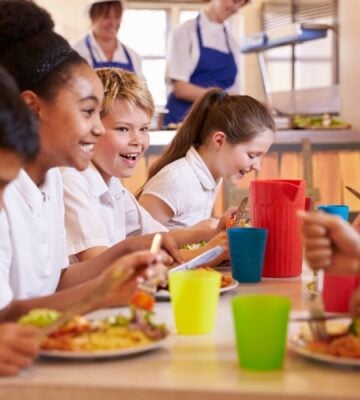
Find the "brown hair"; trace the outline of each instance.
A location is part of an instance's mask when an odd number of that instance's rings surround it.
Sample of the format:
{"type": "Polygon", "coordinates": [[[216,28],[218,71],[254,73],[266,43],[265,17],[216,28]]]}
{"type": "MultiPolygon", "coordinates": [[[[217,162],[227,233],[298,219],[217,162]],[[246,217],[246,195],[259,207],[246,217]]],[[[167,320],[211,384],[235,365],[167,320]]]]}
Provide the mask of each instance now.
{"type": "Polygon", "coordinates": [[[126,100],[132,105],[140,108],[144,111],[151,117],[153,116],[155,107],[152,96],[145,81],[134,73],[118,68],[101,68],[94,70],[102,82],[104,89],[104,98],[102,106],[101,117],[103,118],[109,110],[109,109],[113,107],[117,99],[122,99],[126,100]]]}
{"type": "MultiPolygon", "coordinates": [[[[275,125],[272,116],[266,107],[256,99],[246,95],[229,95],[221,89],[210,89],[200,98],[195,102],[189,112],[172,141],[162,154],[150,167],[148,177],[146,182],[159,172],[162,168],[174,161],[185,156],[190,147],[193,146],[197,149],[207,141],[211,134],[217,131],[221,131],[225,133],[227,141],[231,144],[236,144],[250,141],[266,129],[275,130],[275,125]]],[[[137,194],[138,198],[141,195],[142,187],[137,194]]]]}
{"type": "Polygon", "coordinates": [[[111,9],[114,9],[118,17],[121,17],[124,9],[123,4],[121,0],[117,0],[113,1],[108,1],[96,3],[91,6],[89,12],[90,17],[92,21],[96,20],[97,18],[101,16],[105,16],[105,17],[109,15],[111,9]]]}

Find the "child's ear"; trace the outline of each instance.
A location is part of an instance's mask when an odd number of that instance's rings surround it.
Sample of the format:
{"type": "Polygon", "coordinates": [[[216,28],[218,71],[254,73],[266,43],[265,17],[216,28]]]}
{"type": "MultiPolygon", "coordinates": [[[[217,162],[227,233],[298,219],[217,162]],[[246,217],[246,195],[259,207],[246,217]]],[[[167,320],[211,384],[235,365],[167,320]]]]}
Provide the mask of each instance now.
{"type": "Polygon", "coordinates": [[[212,135],[212,144],[216,150],[219,150],[224,145],[226,141],[226,137],[224,132],[220,131],[215,131],[212,135]]]}
{"type": "Polygon", "coordinates": [[[39,115],[40,107],[39,96],[38,98],[37,94],[30,90],[26,90],[21,93],[21,95],[24,101],[34,114],[37,116],[39,115]]]}

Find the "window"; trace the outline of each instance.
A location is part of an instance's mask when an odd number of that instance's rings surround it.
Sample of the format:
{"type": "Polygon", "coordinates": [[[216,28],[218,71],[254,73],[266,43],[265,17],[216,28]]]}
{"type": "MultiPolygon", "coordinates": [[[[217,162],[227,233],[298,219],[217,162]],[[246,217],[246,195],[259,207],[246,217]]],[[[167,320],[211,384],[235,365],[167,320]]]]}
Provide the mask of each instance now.
{"type": "Polygon", "coordinates": [[[167,39],[168,35],[172,28],[178,24],[195,17],[199,13],[200,5],[183,5],[168,3],[150,5],[143,3],[136,3],[128,2],[128,7],[126,10],[123,18],[119,35],[124,43],[135,50],[142,57],[142,69],[156,104],[162,106],[166,104],[166,95],[165,76],[167,39]]]}

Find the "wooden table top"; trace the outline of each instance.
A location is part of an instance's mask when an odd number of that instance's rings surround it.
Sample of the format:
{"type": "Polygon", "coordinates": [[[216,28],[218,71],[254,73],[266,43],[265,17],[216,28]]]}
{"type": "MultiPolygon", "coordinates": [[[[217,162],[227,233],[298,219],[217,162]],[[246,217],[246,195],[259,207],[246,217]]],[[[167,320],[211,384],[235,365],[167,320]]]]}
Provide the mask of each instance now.
{"type": "MultiPolygon", "coordinates": [[[[303,283],[299,277],[292,279],[266,279],[261,284],[240,285],[232,292],[228,292],[221,296],[216,329],[213,334],[204,336],[183,336],[172,334],[164,348],[145,354],[126,358],[103,361],[88,361],[84,362],[47,360],[39,359],[34,365],[17,377],[0,379],[0,399],[45,400],[64,400],[75,399],[79,400],[110,399],[138,400],[165,399],[178,400],[194,399],[198,400],[227,399],[257,400],[262,399],[310,400],[360,399],[359,370],[337,368],[331,365],[312,362],[288,351],[283,370],[276,372],[249,372],[240,369],[237,364],[230,305],[230,300],[234,294],[261,293],[274,293],[286,295],[293,299],[293,310],[301,310],[303,306],[302,300],[303,283]]],[[[156,305],[159,320],[167,321],[170,329],[173,325],[171,307],[169,302],[161,302],[156,305]]],[[[292,323],[289,328],[289,334],[297,328],[292,323]]],[[[94,315],[104,315],[105,311],[99,311],[94,315]]],[[[106,310],[112,315],[115,310],[106,310]]]]}

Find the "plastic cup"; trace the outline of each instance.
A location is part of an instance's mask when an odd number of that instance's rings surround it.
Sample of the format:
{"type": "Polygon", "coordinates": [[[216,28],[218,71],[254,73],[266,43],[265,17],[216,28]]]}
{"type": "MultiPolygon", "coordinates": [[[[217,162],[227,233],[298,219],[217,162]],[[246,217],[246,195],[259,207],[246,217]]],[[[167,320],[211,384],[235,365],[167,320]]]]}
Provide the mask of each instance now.
{"type": "Polygon", "coordinates": [[[344,220],[348,221],[349,215],[349,207],[346,205],[319,205],[317,208],[317,209],[327,213],[329,214],[341,216],[344,220]]]}
{"type": "Polygon", "coordinates": [[[260,282],[262,275],[268,230],[264,228],[241,228],[235,227],[227,230],[228,242],[229,242],[230,260],[233,278],[242,283],[253,283],[260,282]]]}
{"type": "Polygon", "coordinates": [[[239,366],[245,369],[261,371],[272,370],[277,370],[282,369],[285,353],[288,319],[291,306],[291,302],[289,298],[283,296],[263,294],[265,295],[257,295],[237,296],[232,299],[232,307],[238,358],[239,366]]]}
{"type": "Polygon", "coordinates": [[[169,288],[175,323],[177,334],[195,335],[208,334],[213,330],[215,323],[221,283],[221,274],[215,271],[191,270],[193,271],[182,271],[169,274],[169,288]]]}
{"type": "MultiPolygon", "coordinates": [[[[356,277],[344,275],[336,275],[325,273],[324,275],[323,290],[323,301],[325,310],[329,312],[347,312],[349,309],[349,304],[351,295],[358,285],[358,278],[356,277]]],[[[349,212],[349,207],[346,205],[320,205],[317,209],[329,214],[338,215],[348,222],[349,212]]]]}

